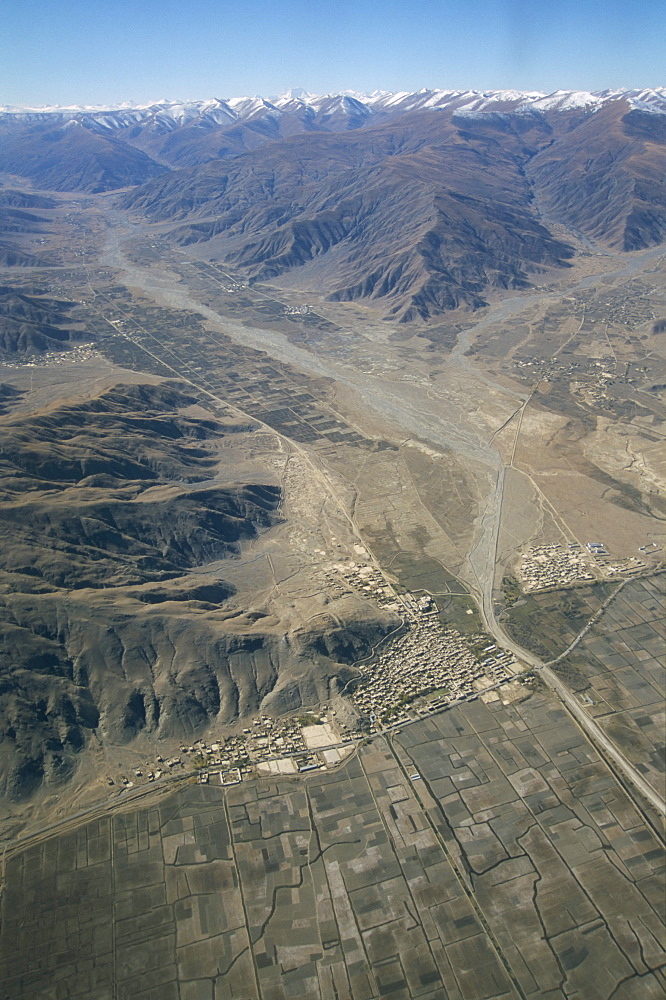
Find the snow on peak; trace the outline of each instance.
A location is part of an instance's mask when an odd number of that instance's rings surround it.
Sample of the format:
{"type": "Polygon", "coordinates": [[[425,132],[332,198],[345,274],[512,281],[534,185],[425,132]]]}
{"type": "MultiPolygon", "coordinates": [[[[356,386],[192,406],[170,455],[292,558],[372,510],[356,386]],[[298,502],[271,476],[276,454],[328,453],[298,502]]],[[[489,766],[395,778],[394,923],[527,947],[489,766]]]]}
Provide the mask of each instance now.
{"type": "Polygon", "coordinates": [[[278,115],[281,113],[280,109],[274,104],[260,96],[258,95],[251,97],[231,98],[225,102],[236,115],[239,121],[254,119],[268,115],[278,115]]]}
{"type": "Polygon", "coordinates": [[[666,87],[658,87],[653,89],[636,90],[625,92],[625,95],[632,109],[639,110],[662,113],[666,113],[666,87]]]}
{"type": "Polygon", "coordinates": [[[590,92],[578,91],[567,91],[559,90],[549,95],[538,95],[536,100],[531,101],[529,106],[536,110],[573,110],[578,108],[587,109],[600,107],[604,102],[603,98],[590,92]]]}
{"type": "Polygon", "coordinates": [[[581,111],[590,114],[612,101],[624,100],[634,109],[666,113],[666,87],[594,91],[558,90],[552,93],[533,91],[501,90],[492,91],[427,89],[397,92],[378,90],[368,93],[348,90],[335,94],[319,95],[297,86],[270,101],[258,95],[189,101],[164,98],[143,104],[124,102],[112,105],[85,105],[26,107],[0,105],[0,114],[18,116],[32,120],[50,116],[58,117],[60,125],[70,120],[85,121],[90,128],[112,130],[144,122],[168,130],[201,120],[222,124],[284,114],[330,114],[336,111],[350,115],[395,114],[420,110],[450,110],[462,115],[486,113],[496,111],[516,113],[581,111]]]}
{"type": "Polygon", "coordinates": [[[316,95],[305,91],[301,88],[295,88],[274,99],[271,99],[271,103],[277,108],[281,109],[288,108],[293,109],[314,107],[316,103],[322,99],[321,95],[316,95]]]}
{"type": "Polygon", "coordinates": [[[299,101],[305,104],[309,104],[312,100],[316,99],[318,95],[313,94],[301,87],[296,87],[289,90],[284,94],[277,98],[272,102],[277,106],[294,101],[299,101]]]}

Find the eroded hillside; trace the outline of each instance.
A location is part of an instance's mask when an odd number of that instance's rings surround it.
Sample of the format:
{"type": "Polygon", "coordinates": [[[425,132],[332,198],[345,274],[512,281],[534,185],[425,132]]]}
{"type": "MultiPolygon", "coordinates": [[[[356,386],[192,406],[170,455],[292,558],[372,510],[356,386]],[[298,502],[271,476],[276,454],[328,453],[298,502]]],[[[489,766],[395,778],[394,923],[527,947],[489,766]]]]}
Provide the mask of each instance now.
{"type": "Polygon", "coordinates": [[[53,405],[36,413],[12,415],[11,404],[21,394],[8,390],[0,453],[3,486],[0,496],[0,629],[2,794],[22,798],[43,783],[56,784],[69,777],[90,737],[123,745],[140,734],[179,738],[201,732],[212,722],[228,724],[261,708],[278,713],[326,699],[347,677],[344,666],[364,654],[395,622],[358,602],[338,602],[335,622],[324,620],[305,630],[302,621],[278,617],[268,601],[256,600],[225,579],[225,563],[242,560],[244,549],[284,520],[279,511],[282,491],[272,469],[264,482],[233,481],[233,456],[225,455],[225,439],[252,435],[254,429],[205,413],[182,387],[173,384],[117,385],[88,400],[53,405]]]}

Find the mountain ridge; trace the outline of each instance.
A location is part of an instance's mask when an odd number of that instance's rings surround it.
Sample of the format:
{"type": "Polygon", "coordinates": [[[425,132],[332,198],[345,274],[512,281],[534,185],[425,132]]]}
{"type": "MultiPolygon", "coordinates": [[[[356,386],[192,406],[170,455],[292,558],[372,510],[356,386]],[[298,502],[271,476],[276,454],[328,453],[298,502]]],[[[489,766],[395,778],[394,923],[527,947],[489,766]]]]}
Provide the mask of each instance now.
{"type": "Polygon", "coordinates": [[[161,224],[163,236],[178,245],[209,244],[197,252],[243,272],[249,281],[293,282],[303,291],[315,290],[334,301],[363,300],[378,304],[386,317],[401,321],[424,320],[454,308],[476,309],[487,304],[490,290],[529,288],[531,274],[568,265],[575,249],[549,228],[555,222],[582,233],[607,250],[636,250],[661,243],[666,232],[666,143],[662,133],[665,116],[635,108],[624,98],[609,101],[593,113],[579,109],[513,112],[495,109],[461,113],[458,105],[433,114],[420,108],[346,132],[299,133],[245,153],[171,171],[121,196],[120,205],[148,221],[161,224]]]}
{"type": "Polygon", "coordinates": [[[299,104],[312,107],[315,111],[328,102],[349,100],[372,108],[410,110],[427,107],[446,107],[454,103],[471,111],[485,110],[493,103],[511,104],[543,110],[598,106],[613,100],[625,98],[640,107],[648,107],[666,113],[666,86],[640,89],[621,88],[597,91],[559,90],[549,93],[543,91],[422,89],[414,92],[404,91],[395,92],[379,90],[369,93],[349,90],[327,94],[312,94],[297,88],[277,97],[265,98],[259,95],[221,99],[215,97],[188,101],[164,99],[138,104],[127,102],[95,106],[77,105],[24,106],[0,105],[0,114],[23,115],[83,114],[91,116],[116,112],[135,116],[141,112],[148,114],[162,113],[182,122],[189,116],[205,113],[226,115],[237,120],[248,117],[261,110],[275,111],[299,104]]]}
{"type": "MultiPolygon", "coordinates": [[[[447,91],[321,95],[292,91],[270,102],[262,97],[216,98],[201,102],[161,102],[136,108],[17,110],[0,112],[0,171],[20,176],[46,191],[121,192],[118,205],[146,223],[159,223],[161,236],[178,246],[198,245],[197,254],[239,271],[244,280],[292,284],[335,301],[361,300],[378,308],[386,319],[426,321],[448,310],[483,308],[494,290],[528,288],[533,274],[568,266],[579,234],[603,252],[634,251],[660,244],[666,236],[666,88],[589,92],[447,91]]],[[[7,205],[7,222],[28,232],[43,222],[7,205]]],[[[15,246],[5,246],[8,262],[20,263],[15,246]]]]}

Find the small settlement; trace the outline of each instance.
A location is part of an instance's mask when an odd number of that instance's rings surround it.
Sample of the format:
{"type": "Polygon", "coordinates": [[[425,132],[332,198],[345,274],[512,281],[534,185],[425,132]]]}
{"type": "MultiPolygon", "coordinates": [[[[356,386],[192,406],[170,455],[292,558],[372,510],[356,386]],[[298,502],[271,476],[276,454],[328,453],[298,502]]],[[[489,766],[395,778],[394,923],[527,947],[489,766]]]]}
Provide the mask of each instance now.
{"type": "MultiPolygon", "coordinates": [[[[604,542],[593,541],[586,544],[584,549],[578,542],[571,542],[566,545],[558,544],[542,545],[529,548],[524,554],[518,572],[525,592],[531,592],[560,587],[579,582],[638,572],[646,568],[644,560],[635,556],[622,559],[612,559],[604,542]]],[[[650,546],[644,546],[639,551],[648,551],[650,546]]],[[[653,546],[650,552],[658,547],[653,546]]]]}
{"type": "Polygon", "coordinates": [[[382,725],[407,721],[419,715],[443,708],[452,701],[467,697],[478,691],[507,679],[518,670],[514,657],[487,640],[485,636],[477,636],[475,641],[488,643],[473,653],[469,640],[453,628],[443,629],[437,615],[429,613],[430,599],[420,599],[418,610],[406,633],[390,643],[364,671],[364,676],[352,694],[352,700],[362,716],[371,720],[370,732],[374,732],[382,725]]]}
{"type": "MultiPolygon", "coordinates": [[[[281,775],[335,767],[351,753],[359,741],[417,719],[506,684],[520,675],[521,682],[529,682],[511,654],[495,645],[485,634],[465,638],[454,628],[443,628],[433,598],[406,594],[398,596],[385,586],[385,579],[376,570],[349,563],[336,569],[358,585],[378,591],[383,603],[404,612],[403,626],[398,637],[390,639],[369,663],[357,666],[359,673],[344,692],[358,712],[355,726],[340,721],[335,710],[325,705],[315,713],[286,718],[257,717],[236,734],[180,745],[180,754],[135,770],[135,777],[154,782],[166,772],[181,774],[197,770],[200,783],[219,781],[226,786],[255,775],[281,775]]],[[[123,775],[121,783],[129,788],[135,783],[123,775]]]]}
{"type": "Polygon", "coordinates": [[[595,578],[594,568],[588,556],[578,543],[570,543],[565,547],[560,544],[534,546],[524,553],[519,573],[525,591],[530,592],[564,585],[579,581],[591,580],[595,578]]]}
{"type": "Polygon", "coordinates": [[[103,357],[95,347],[88,344],[82,344],[62,351],[51,351],[33,355],[21,355],[19,360],[10,360],[3,358],[0,362],[0,368],[14,369],[39,368],[65,364],[69,365],[89,361],[93,359],[103,361],[103,357]]]}

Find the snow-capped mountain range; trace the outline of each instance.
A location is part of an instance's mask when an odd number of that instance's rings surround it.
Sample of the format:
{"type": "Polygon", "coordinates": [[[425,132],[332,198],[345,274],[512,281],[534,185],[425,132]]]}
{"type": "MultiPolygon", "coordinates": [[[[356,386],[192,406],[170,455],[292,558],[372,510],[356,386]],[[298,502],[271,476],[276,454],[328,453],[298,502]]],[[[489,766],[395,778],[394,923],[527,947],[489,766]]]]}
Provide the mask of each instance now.
{"type": "Polygon", "coordinates": [[[363,123],[372,118],[419,110],[453,110],[461,114],[497,111],[525,112],[585,110],[592,113],[612,101],[625,100],[631,108],[666,114],[666,86],[652,89],[632,90],[608,90],[593,92],[560,90],[550,93],[509,90],[488,91],[423,89],[417,92],[398,92],[378,91],[368,94],[351,91],[329,95],[314,95],[297,88],[271,100],[259,96],[185,101],[164,99],[141,105],[124,104],[103,106],[63,106],[23,107],[0,105],[0,115],[11,116],[29,121],[52,117],[68,117],[110,130],[129,127],[152,119],[166,127],[177,128],[196,121],[218,125],[249,122],[267,116],[277,118],[284,116],[323,118],[333,115],[344,115],[363,123]]]}
{"type": "Polygon", "coordinates": [[[7,198],[5,260],[31,267],[35,257],[29,237],[41,220],[15,206],[28,203],[16,183],[28,183],[31,197],[68,192],[114,195],[116,203],[135,217],[160,226],[161,237],[181,247],[192,246],[257,281],[298,281],[298,288],[324,291],[333,301],[379,300],[387,318],[426,320],[452,309],[483,307],[487,289],[529,288],[531,274],[567,266],[582,238],[614,252],[645,249],[666,242],[666,88],[635,90],[530,92],[434,90],[314,95],[298,89],[270,99],[249,96],[201,101],[163,100],[141,106],[0,109],[0,184],[7,198]],[[13,236],[20,228],[27,238],[21,246],[13,236]]]}

